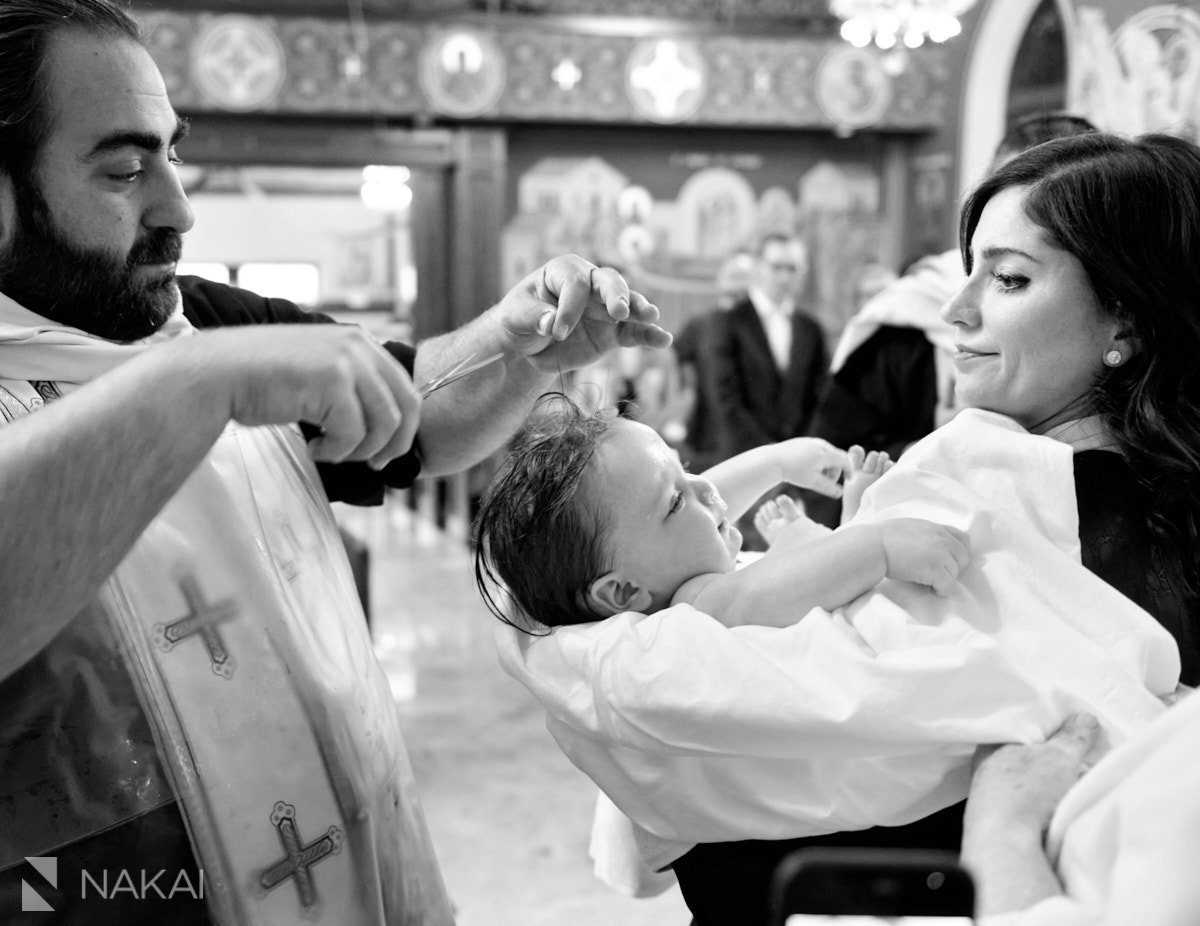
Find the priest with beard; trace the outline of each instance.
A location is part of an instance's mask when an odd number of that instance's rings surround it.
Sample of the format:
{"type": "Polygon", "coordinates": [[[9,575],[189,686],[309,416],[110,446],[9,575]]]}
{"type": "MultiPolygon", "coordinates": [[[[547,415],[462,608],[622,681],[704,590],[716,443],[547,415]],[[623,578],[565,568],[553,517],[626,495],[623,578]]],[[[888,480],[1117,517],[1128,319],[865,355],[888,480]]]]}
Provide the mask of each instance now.
{"type": "Polygon", "coordinates": [[[176,173],[176,146],[187,131],[132,20],[110,0],[5,0],[0,7],[0,508],[0,918],[53,909],[61,922],[448,924],[453,920],[423,822],[388,683],[376,661],[328,500],[379,503],[387,487],[467,467],[504,443],[557,373],[592,362],[617,346],[666,346],[655,309],[615,272],[569,256],[549,261],[464,328],[416,346],[377,343],[362,331],[247,292],[174,275],[193,215],[176,173]],[[424,400],[416,387],[463,356],[503,359],[424,400]]]}

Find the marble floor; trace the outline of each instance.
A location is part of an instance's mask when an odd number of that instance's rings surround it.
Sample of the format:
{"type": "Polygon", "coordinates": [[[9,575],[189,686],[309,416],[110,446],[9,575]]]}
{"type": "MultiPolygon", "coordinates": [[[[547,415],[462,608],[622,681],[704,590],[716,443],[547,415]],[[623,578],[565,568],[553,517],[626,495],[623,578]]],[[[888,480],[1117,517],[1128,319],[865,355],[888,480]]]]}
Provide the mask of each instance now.
{"type": "Polygon", "coordinates": [[[498,667],[493,640],[494,622],[476,593],[465,541],[439,530],[394,495],[383,508],[363,509],[335,506],[341,524],[367,543],[371,551],[371,609],[376,651],[389,676],[401,712],[406,739],[439,862],[461,926],[685,926],[691,920],[676,887],[654,899],[633,900],[616,893],[594,878],[587,849],[595,788],[559,751],[544,726],[544,714],[529,694],[498,667]]]}

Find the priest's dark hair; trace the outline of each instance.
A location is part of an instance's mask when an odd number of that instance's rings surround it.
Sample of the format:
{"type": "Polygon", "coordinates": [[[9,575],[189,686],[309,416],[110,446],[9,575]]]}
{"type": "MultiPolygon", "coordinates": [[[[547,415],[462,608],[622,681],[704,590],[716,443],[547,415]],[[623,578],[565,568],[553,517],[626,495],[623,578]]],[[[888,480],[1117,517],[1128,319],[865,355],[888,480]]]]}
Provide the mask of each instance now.
{"type": "Polygon", "coordinates": [[[47,92],[44,67],[50,40],[61,30],[79,30],[98,37],[141,42],[138,24],[119,6],[109,0],[1,0],[0,5],[0,172],[17,184],[28,185],[50,127],[46,111],[47,92]]]}

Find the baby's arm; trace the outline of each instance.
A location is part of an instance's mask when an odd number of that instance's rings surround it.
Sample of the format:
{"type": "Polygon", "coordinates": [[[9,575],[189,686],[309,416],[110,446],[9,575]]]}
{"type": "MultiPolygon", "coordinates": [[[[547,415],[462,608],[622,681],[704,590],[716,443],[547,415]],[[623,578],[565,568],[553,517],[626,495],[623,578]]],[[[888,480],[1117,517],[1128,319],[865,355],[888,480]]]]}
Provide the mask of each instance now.
{"type": "Polygon", "coordinates": [[[731,521],[741,517],[760,496],[783,481],[837,498],[842,492],[837,480],[845,465],[846,453],[823,440],[815,438],[795,438],[789,440],[757,447],[733,457],[705,471],[702,475],[714,485],[727,505],[727,515],[731,521]]]}
{"type": "Polygon", "coordinates": [[[925,520],[904,518],[859,525],[852,525],[803,545],[786,544],[770,549],[761,559],[736,572],[700,575],[681,586],[672,603],[689,603],[727,626],[751,625],[790,626],[815,607],[833,611],[873,588],[885,577],[928,585],[937,593],[946,595],[969,560],[968,536],[956,529],[925,520]]]}

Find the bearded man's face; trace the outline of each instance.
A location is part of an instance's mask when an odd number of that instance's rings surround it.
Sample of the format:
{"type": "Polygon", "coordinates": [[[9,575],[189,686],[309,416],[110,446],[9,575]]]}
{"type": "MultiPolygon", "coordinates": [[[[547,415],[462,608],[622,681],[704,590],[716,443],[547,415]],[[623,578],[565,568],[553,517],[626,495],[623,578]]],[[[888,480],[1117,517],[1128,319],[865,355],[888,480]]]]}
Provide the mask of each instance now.
{"type": "Polygon", "coordinates": [[[0,198],[0,292],[40,315],[111,340],[125,342],[144,338],[158,330],[171,314],[179,296],[174,277],[183,235],[195,220],[176,171],[176,145],[186,133],[186,125],[170,104],[161,74],[145,47],[126,39],[99,39],[84,30],[57,29],[47,44],[42,70],[46,80],[41,116],[47,128],[28,176],[9,176],[7,195],[0,198]]]}
{"type": "Polygon", "coordinates": [[[55,321],[113,341],[128,342],[147,337],[163,326],[175,308],[178,292],[173,272],[149,273],[146,268],[173,265],[179,260],[182,248],[181,235],[170,227],[147,230],[124,257],[100,249],[77,246],[56,225],[44,198],[33,183],[22,183],[15,188],[16,223],[10,246],[0,253],[0,290],[26,308],[55,321]]]}

